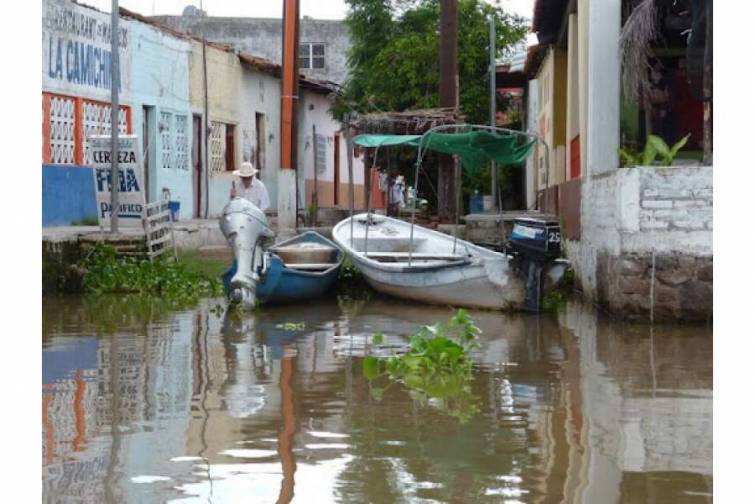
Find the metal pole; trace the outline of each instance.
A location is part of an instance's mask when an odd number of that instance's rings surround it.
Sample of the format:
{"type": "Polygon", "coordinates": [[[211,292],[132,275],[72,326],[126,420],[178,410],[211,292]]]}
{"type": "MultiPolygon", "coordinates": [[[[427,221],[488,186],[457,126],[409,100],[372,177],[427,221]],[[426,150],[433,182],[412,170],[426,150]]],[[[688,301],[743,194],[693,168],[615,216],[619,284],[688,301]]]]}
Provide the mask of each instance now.
{"type": "MultiPolygon", "coordinates": [[[[491,15],[489,19],[489,60],[490,104],[490,127],[496,127],[496,65],[495,61],[496,47],[495,16],[491,15]]],[[[500,210],[498,207],[498,199],[497,195],[498,191],[497,168],[495,161],[491,161],[491,196],[493,200],[493,205],[496,210],[500,210]]]]}
{"type": "Polygon", "coordinates": [[[350,114],[347,113],[345,117],[344,128],[344,133],[346,141],[348,174],[349,184],[349,199],[350,221],[350,247],[353,247],[353,236],[354,214],[354,198],[353,175],[353,167],[352,150],[353,148],[351,140],[350,123],[350,114]]]}
{"type": "Polygon", "coordinates": [[[377,158],[379,150],[379,146],[375,148],[372,166],[368,173],[368,178],[365,182],[366,192],[367,193],[366,200],[367,224],[365,228],[364,251],[365,257],[368,252],[368,236],[369,226],[371,222],[371,200],[372,180],[371,176],[373,171],[376,167],[377,158]]]}
{"type": "Polygon", "coordinates": [[[112,0],[111,27],[111,233],[118,233],[119,229],[118,221],[119,213],[119,184],[120,182],[118,160],[118,137],[119,99],[119,11],[118,0],[112,0]]]}
{"type": "MultiPolygon", "coordinates": [[[[202,38],[202,51],[203,73],[204,101],[204,129],[203,133],[204,153],[204,190],[205,194],[204,209],[204,217],[208,219],[209,211],[209,141],[210,127],[208,97],[208,79],[207,68],[206,45],[206,40],[204,34],[204,26],[203,21],[204,17],[204,13],[200,18],[202,38]]],[[[200,10],[203,11],[203,2],[200,0],[200,10]]]]}

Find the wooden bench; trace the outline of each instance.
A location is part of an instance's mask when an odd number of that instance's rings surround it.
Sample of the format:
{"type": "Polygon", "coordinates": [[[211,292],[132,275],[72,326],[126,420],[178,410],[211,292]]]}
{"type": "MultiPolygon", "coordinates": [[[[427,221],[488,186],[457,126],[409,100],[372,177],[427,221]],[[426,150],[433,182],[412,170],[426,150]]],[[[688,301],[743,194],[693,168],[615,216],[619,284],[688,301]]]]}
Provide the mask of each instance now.
{"type": "Polygon", "coordinates": [[[329,269],[337,263],[286,263],[285,266],[290,269],[310,271],[321,271],[329,269]]]}

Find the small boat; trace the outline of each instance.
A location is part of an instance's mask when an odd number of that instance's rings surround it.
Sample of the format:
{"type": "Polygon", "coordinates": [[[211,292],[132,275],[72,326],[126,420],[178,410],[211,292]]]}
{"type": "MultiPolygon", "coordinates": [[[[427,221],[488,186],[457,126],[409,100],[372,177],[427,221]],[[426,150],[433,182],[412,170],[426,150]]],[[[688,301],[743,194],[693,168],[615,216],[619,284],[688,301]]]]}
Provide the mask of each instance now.
{"type": "Polygon", "coordinates": [[[371,214],[362,213],[353,216],[353,241],[352,237],[352,218],[347,218],[336,225],[333,230],[333,239],[342,248],[365,277],[368,283],[377,291],[397,297],[433,304],[493,309],[520,308],[525,298],[525,285],[523,280],[510,269],[507,256],[440,232],[414,225],[413,236],[410,223],[386,216],[371,214]]]}
{"type": "MultiPolygon", "coordinates": [[[[256,271],[260,278],[256,285],[256,298],[263,303],[285,303],[316,298],[325,294],[334,284],[344,257],[343,251],[334,243],[316,232],[308,231],[267,249],[263,254],[262,260],[256,271]]],[[[223,283],[227,296],[231,291],[230,280],[235,275],[237,266],[235,260],[232,266],[222,276],[223,283]]]]}

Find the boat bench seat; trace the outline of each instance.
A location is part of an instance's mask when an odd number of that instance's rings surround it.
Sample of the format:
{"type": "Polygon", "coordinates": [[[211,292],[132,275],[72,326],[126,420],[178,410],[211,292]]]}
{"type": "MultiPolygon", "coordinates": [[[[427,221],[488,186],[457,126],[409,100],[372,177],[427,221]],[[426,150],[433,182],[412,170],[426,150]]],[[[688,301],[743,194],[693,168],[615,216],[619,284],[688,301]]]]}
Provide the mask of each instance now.
{"type": "MultiPolygon", "coordinates": [[[[396,237],[374,236],[369,235],[367,239],[367,250],[371,252],[400,253],[408,253],[412,242],[408,237],[396,237]]],[[[354,246],[357,251],[363,252],[364,248],[364,237],[359,238],[355,236],[354,241],[354,246]]],[[[426,241],[426,238],[420,237],[415,237],[413,243],[415,249],[426,241]]]]}
{"type": "MultiPolygon", "coordinates": [[[[464,260],[465,256],[458,254],[426,253],[412,253],[411,256],[412,260],[428,260],[453,261],[464,260]]],[[[389,261],[393,260],[398,261],[407,261],[409,257],[409,252],[366,252],[366,257],[378,260],[379,261],[389,261]]]]}
{"type": "Polygon", "coordinates": [[[290,269],[301,270],[314,271],[327,270],[335,265],[335,263],[290,263],[285,266],[290,269]]]}

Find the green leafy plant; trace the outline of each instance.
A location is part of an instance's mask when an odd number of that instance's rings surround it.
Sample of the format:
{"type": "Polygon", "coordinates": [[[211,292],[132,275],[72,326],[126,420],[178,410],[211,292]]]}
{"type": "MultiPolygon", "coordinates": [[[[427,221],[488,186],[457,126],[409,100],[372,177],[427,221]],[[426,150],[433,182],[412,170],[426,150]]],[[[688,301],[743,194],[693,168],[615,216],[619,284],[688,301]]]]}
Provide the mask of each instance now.
{"type": "Polygon", "coordinates": [[[687,143],[690,135],[688,134],[673,145],[669,147],[662,138],[652,134],[647,136],[646,144],[641,152],[635,152],[628,148],[620,148],[618,152],[624,167],[643,166],[659,165],[660,166],[670,166],[681,148],[687,143]]]}
{"type": "Polygon", "coordinates": [[[98,245],[93,249],[92,253],[82,260],[81,267],[86,271],[82,282],[84,291],[93,294],[118,293],[133,293],[145,295],[156,295],[173,299],[194,300],[204,296],[218,296],[222,294],[222,286],[217,278],[209,278],[187,269],[185,264],[167,259],[160,259],[153,261],[139,259],[131,257],[119,257],[113,247],[98,245]]]}
{"type": "MultiPolygon", "coordinates": [[[[414,397],[423,403],[435,405],[463,422],[467,421],[479,411],[477,398],[471,393],[472,361],[469,355],[472,350],[478,347],[477,336],[481,332],[467,312],[459,309],[447,323],[424,326],[410,338],[409,347],[406,352],[385,358],[374,356],[366,356],[363,361],[363,375],[370,381],[372,397],[380,401],[387,388],[396,383],[401,383],[409,389],[414,397]],[[384,387],[378,387],[374,383],[382,377],[386,377],[390,383],[384,387]]],[[[383,344],[384,337],[380,332],[373,336],[373,345],[383,344]]]]}

